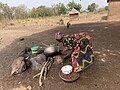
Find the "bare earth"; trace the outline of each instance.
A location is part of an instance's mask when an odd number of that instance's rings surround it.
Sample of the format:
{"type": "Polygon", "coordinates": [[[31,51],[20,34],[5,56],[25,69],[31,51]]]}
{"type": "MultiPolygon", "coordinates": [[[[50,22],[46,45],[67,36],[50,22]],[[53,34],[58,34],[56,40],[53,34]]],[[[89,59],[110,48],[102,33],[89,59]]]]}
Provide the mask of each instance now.
{"type": "MultiPolygon", "coordinates": [[[[0,46],[4,46],[1,48],[0,55],[0,62],[1,60],[0,67],[0,90],[10,90],[13,88],[21,86],[25,86],[26,87],[30,85],[32,88],[32,90],[120,90],[120,29],[120,22],[111,22],[109,23],[105,22],[103,23],[84,23],[72,25],[71,29],[67,30],[65,26],[58,26],[60,27],[53,28],[54,26],[50,27],[46,26],[45,28],[37,26],[25,26],[27,27],[22,26],[12,27],[8,27],[4,28],[4,32],[0,32],[0,34],[1,42],[5,42],[0,44],[0,46]],[[55,64],[52,67],[48,75],[47,79],[46,79],[42,88],[38,86],[38,78],[34,79],[32,77],[38,72],[33,71],[30,69],[26,71],[22,74],[18,76],[10,76],[11,67],[10,69],[10,67],[13,61],[18,55],[19,52],[23,50],[26,46],[30,47],[34,45],[38,45],[42,42],[49,44],[53,43],[57,43],[54,38],[54,33],[58,31],[60,31],[65,34],[69,34],[81,32],[87,32],[91,35],[93,39],[92,39],[95,56],[95,63],[89,68],[82,72],[81,73],[80,79],[73,83],[66,83],[61,80],[58,75],[58,73],[61,67],[55,64]],[[23,36],[27,36],[23,38],[26,40],[20,41],[18,38],[23,36]],[[16,39],[15,41],[13,40],[16,39]]],[[[27,90],[25,89],[19,89],[22,90],[27,90]]],[[[61,43],[59,45],[62,47],[61,43]]]]}
{"type": "Polygon", "coordinates": [[[30,24],[32,25],[25,25],[27,26],[20,25],[12,26],[0,27],[0,50],[6,46],[7,45],[11,44],[14,40],[24,36],[29,36],[33,34],[47,30],[56,27],[54,26],[42,26],[35,24],[37,25],[32,24],[34,25],[30,24]]]}

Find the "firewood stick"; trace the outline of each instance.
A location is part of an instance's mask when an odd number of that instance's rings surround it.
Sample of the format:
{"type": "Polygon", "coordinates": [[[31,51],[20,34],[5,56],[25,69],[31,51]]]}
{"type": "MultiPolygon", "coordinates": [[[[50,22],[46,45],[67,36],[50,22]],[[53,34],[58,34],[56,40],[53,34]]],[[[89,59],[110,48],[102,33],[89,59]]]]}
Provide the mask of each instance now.
{"type": "Polygon", "coordinates": [[[35,78],[41,74],[42,73],[39,73],[37,74],[32,78],[35,78]]]}
{"type": "Polygon", "coordinates": [[[49,61],[46,66],[45,68],[44,77],[44,81],[47,77],[47,74],[49,70],[48,71],[48,67],[50,70],[51,65],[52,67],[53,59],[49,59],[51,60],[47,60],[49,61]]]}
{"type": "Polygon", "coordinates": [[[48,45],[42,42],[42,45],[46,46],[46,47],[51,45],[48,45]]]}
{"type": "Polygon", "coordinates": [[[47,77],[47,72],[48,70],[46,65],[44,75],[44,81],[47,77]]]}
{"type": "Polygon", "coordinates": [[[49,59],[51,60],[47,60],[49,61],[47,65],[48,67],[50,63],[51,63],[52,59],[49,59]]]}
{"type": "Polygon", "coordinates": [[[45,68],[44,77],[44,81],[46,79],[48,71],[48,66],[49,68],[52,62],[52,60],[50,59],[45,68]]]}
{"type": "MultiPolygon", "coordinates": [[[[32,78],[35,78],[41,74],[42,73],[39,73],[37,74],[32,78]]],[[[41,64],[43,65],[42,66],[46,63],[45,62],[41,64]]]]}
{"type": "Polygon", "coordinates": [[[43,74],[44,72],[44,80],[45,80],[47,76],[48,70],[50,70],[51,65],[52,67],[53,59],[50,59],[52,60],[47,60],[49,61],[45,62],[42,68],[40,73],[39,73],[32,78],[34,78],[40,75],[39,80],[39,86],[42,86],[43,84],[42,80],[43,74]]]}
{"type": "Polygon", "coordinates": [[[49,61],[47,61],[42,68],[40,73],[39,82],[39,86],[42,86],[43,82],[42,83],[42,78],[45,68],[45,67],[49,61]]]}
{"type": "Polygon", "coordinates": [[[42,78],[42,74],[40,74],[39,81],[39,86],[41,87],[43,85],[42,78]]]}
{"type": "Polygon", "coordinates": [[[49,64],[48,67],[48,71],[49,71],[53,63],[53,59],[52,59],[49,64]]]}

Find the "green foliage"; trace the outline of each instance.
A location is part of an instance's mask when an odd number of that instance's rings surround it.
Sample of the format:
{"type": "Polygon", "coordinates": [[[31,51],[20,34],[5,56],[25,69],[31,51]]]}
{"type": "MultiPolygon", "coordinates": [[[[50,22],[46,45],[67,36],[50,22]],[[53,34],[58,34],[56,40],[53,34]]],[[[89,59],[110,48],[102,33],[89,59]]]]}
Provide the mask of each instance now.
{"type": "Polygon", "coordinates": [[[40,17],[47,16],[47,10],[45,6],[39,6],[36,10],[37,16],[40,17]]]}
{"type": "Polygon", "coordinates": [[[90,4],[92,5],[88,5],[88,8],[87,8],[89,12],[95,12],[98,6],[99,5],[97,5],[94,3],[90,4]]]}
{"type": "Polygon", "coordinates": [[[66,14],[67,10],[64,4],[60,3],[52,6],[54,14],[55,15],[57,15],[66,14]]]}
{"type": "Polygon", "coordinates": [[[10,7],[6,4],[0,3],[0,18],[1,20],[5,19],[6,21],[6,19],[10,20],[17,19],[23,19],[28,17],[28,15],[27,8],[23,5],[22,5],[15,7],[10,7]]]}
{"type": "Polygon", "coordinates": [[[0,20],[3,20],[3,16],[0,12],[0,20]]]}
{"type": "Polygon", "coordinates": [[[51,7],[41,6],[36,7],[38,8],[34,8],[30,10],[29,11],[25,5],[21,5],[14,7],[10,7],[6,4],[0,3],[0,20],[8,20],[19,19],[23,19],[31,17],[34,18],[43,17],[57,15],[62,15],[66,14],[67,11],[72,9],[73,8],[77,9],[79,12],[81,8],[81,5],[77,3],[76,4],[73,0],[73,2],[69,2],[67,6],[68,6],[68,10],[66,7],[63,3],[56,4],[51,7]]]}
{"type": "Polygon", "coordinates": [[[35,18],[37,17],[36,8],[32,8],[32,10],[28,13],[30,13],[30,17],[35,18]]]}
{"type": "Polygon", "coordinates": [[[13,7],[13,14],[15,19],[23,19],[28,17],[28,11],[25,5],[20,5],[16,7],[13,7]]]}
{"type": "Polygon", "coordinates": [[[105,12],[106,11],[105,8],[99,8],[98,12],[105,12]]]}
{"type": "Polygon", "coordinates": [[[41,17],[49,16],[56,15],[66,14],[67,9],[66,8],[64,5],[65,4],[60,3],[59,4],[53,5],[52,8],[44,6],[40,6],[36,8],[33,8],[30,13],[30,15],[32,18],[41,17]]]}
{"type": "Polygon", "coordinates": [[[53,10],[50,8],[43,6],[38,6],[40,7],[34,8],[32,9],[30,13],[31,17],[34,18],[38,17],[51,16],[53,15],[53,10]]]}
{"type": "Polygon", "coordinates": [[[105,6],[105,10],[108,10],[108,6],[105,6]]]}
{"type": "Polygon", "coordinates": [[[79,11],[81,10],[82,6],[80,4],[76,3],[73,1],[71,2],[70,2],[67,4],[68,10],[72,10],[74,8],[79,11]]]}
{"type": "MultiPolygon", "coordinates": [[[[56,4],[51,6],[53,7],[39,6],[35,8],[33,8],[30,10],[29,11],[25,5],[21,5],[14,7],[10,7],[9,5],[5,4],[4,4],[0,2],[0,20],[10,20],[17,19],[21,19],[30,18],[28,17],[33,18],[44,17],[48,16],[59,15],[65,15],[67,11],[68,12],[70,10],[72,10],[74,8],[79,11],[81,11],[82,6],[81,5],[81,4],[73,2],[75,1],[73,0],[73,1],[68,3],[66,7],[63,3],[60,3],[56,4]]],[[[92,4],[87,6],[89,7],[87,8],[89,12],[93,12],[97,11],[98,6],[97,4],[93,3],[92,4]]],[[[108,6],[107,6],[103,8],[100,8],[98,11],[99,12],[107,11],[108,10],[108,6]]]]}
{"type": "Polygon", "coordinates": [[[0,12],[4,19],[11,19],[10,14],[10,7],[6,4],[0,3],[0,12]]]}
{"type": "Polygon", "coordinates": [[[105,8],[99,8],[98,12],[104,12],[108,11],[108,6],[103,7],[105,8]]]}

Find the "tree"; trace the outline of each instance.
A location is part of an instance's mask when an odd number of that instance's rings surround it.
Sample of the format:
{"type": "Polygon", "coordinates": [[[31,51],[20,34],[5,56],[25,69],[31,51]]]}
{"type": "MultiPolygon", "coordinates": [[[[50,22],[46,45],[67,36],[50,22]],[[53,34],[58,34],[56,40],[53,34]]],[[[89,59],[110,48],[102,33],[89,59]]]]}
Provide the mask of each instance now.
{"type": "Polygon", "coordinates": [[[49,7],[44,6],[40,6],[36,8],[33,8],[30,13],[30,16],[33,18],[41,17],[48,16],[52,16],[53,14],[53,9],[49,7]]]}
{"type": "Polygon", "coordinates": [[[4,19],[11,19],[10,14],[10,7],[6,4],[0,3],[0,9],[1,13],[0,11],[1,15],[3,15],[4,19]]]}
{"type": "Polygon", "coordinates": [[[52,11],[51,8],[44,6],[39,6],[36,10],[36,12],[38,16],[38,17],[51,16],[52,15],[52,11]]]}
{"type": "Polygon", "coordinates": [[[76,3],[73,1],[71,2],[70,2],[67,4],[68,10],[72,10],[74,8],[79,11],[81,10],[82,6],[80,4],[76,3]]]}
{"type": "Polygon", "coordinates": [[[100,8],[99,7],[98,12],[106,12],[108,10],[108,6],[104,6],[106,7],[100,8]]]}
{"type": "Polygon", "coordinates": [[[99,8],[98,12],[105,12],[106,11],[105,8],[99,8]]]}
{"type": "Polygon", "coordinates": [[[29,16],[27,7],[24,5],[20,5],[16,7],[14,7],[14,18],[17,19],[23,19],[28,17],[29,16]]]}
{"type": "Polygon", "coordinates": [[[35,18],[37,17],[36,8],[32,8],[32,10],[30,12],[30,17],[35,18]]]}
{"type": "Polygon", "coordinates": [[[20,19],[27,18],[28,16],[28,14],[27,9],[25,5],[20,5],[16,7],[10,7],[6,4],[0,3],[0,17],[1,17],[6,20],[9,19],[7,20],[20,19]]]}
{"type": "Polygon", "coordinates": [[[60,3],[58,4],[52,6],[55,16],[56,15],[66,14],[67,9],[66,8],[64,4],[62,3],[60,3]]]}
{"type": "Polygon", "coordinates": [[[98,6],[97,4],[93,3],[92,4],[87,6],[89,7],[87,8],[89,12],[95,12],[98,6]]]}
{"type": "Polygon", "coordinates": [[[4,18],[2,13],[0,11],[0,20],[3,20],[4,18]]]}
{"type": "Polygon", "coordinates": [[[108,10],[108,6],[105,6],[105,10],[108,10]]]}
{"type": "Polygon", "coordinates": [[[47,14],[46,7],[44,6],[39,6],[36,10],[37,16],[40,17],[47,16],[47,14]]]}

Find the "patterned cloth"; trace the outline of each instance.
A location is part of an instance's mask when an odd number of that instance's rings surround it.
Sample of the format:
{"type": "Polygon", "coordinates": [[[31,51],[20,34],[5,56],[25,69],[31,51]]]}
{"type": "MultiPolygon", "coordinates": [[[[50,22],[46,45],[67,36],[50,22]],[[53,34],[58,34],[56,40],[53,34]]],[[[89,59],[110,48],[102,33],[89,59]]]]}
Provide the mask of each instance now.
{"type": "Polygon", "coordinates": [[[94,56],[93,53],[92,47],[91,38],[88,33],[84,33],[86,32],[82,33],[75,34],[69,35],[67,35],[63,37],[63,46],[67,47],[69,49],[74,49],[74,50],[71,56],[72,60],[72,66],[74,70],[74,72],[78,72],[84,69],[90,65],[93,61],[94,56]]]}

